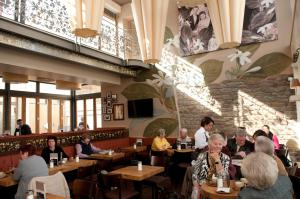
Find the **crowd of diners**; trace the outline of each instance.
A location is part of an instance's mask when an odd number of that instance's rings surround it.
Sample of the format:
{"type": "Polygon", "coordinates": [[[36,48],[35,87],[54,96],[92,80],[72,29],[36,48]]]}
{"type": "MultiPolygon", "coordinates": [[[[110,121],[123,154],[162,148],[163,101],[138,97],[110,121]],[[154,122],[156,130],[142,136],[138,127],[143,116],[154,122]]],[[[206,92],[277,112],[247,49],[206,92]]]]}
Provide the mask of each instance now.
{"type": "MultiPolygon", "coordinates": [[[[251,139],[247,139],[246,128],[239,127],[231,138],[225,133],[210,133],[215,122],[209,117],[204,117],[201,121],[201,126],[194,135],[194,139],[188,136],[188,131],[185,127],[180,129],[179,136],[173,146],[169,143],[165,137],[166,132],[162,128],[158,130],[158,136],[154,138],[151,148],[152,155],[158,154],[171,148],[184,145],[195,149],[191,157],[193,157],[191,163],[192,173],[191,180],[192,190],[197,190],[197,193],[201,193],[201,184],[208,182],[213,176],[224,175],[228,175],[233,179],[239,179],[242,177],[246,178],[248,182],[248,186],[239,192],[239,198],[268,198],[272,199],[293,198],[293,188],[282,160],[277,157],[274,150],[279,148],[279,144],[277,136],[270,131],[270,127],[265,125],[254,133],[251,139]],[[241,167],[232,165],[232,159],[243,159],[241,167]]],[[[19,181],[18,189],[15,198],[18,199],[23,199],[29,182],[34,177],[48,175],[48,166],[50,159],[50,154],[54,153],[58,154],[58,162],[63,158],[73,159],[64,152],[63,148],[57,145],[57,138],[54,136],[48,136],[47,141],[47,146],[42,151],[41,156],[36,155],[34,147],[30,144],[20,146],[20,155],[21,159],[17,167],[13,172],[13,179],[19,181]]],[[[83,134],[81,139],[75,146],[77,156],[83,158],[95,153],[103,151],[93,145],[88,134],[83,134]]],[[[19,120],[19,130],[22,131],[22,125],[25,130],[29,128],[23,125],[19,120]]]]}
{"type": "MultiPolygon", "coordinates": [[[[212,176],[223,175],[228,175],[232,179],[238,180],[241,178],[247,178],[247,187],[240,191],[238,198],[255,198],[274,199],[293,198],[293,188],[282,160],[277,157],[275,151],[280,148],[278,137],[270,131],[270,127],[266,125],[254,132],[253,137],[248,137],[245,127],[239,127],[231,138],[228,137],[228,133],[210,133],[213,127],[214,123],[213,119],[209,117],[204,117],[201,121],[201,126],[194,135],[195,151],[193,155],[194,159],[191,163],[192,172],[191,183],[186,183],[193,185],[192,190],[197,190],[198,198],[201,192],[201,185],[211,180],[212,176]],[[232,159],[237,159],[242,160],[242,166],[237,166],[232,165],[232,159]]],[[[153,140],[152,151],[156,152],[165,150],[172,147],[168,142],[166,138],[164,129],[159,129],[159,135],[153,140]]],[[[182,128],[179,133],[179,137],[176,144],[192,142],[191,138],[187,136],[187,128],[182,128]]],[[[191,194],[195,199],[195,193],[191,194]]]]}

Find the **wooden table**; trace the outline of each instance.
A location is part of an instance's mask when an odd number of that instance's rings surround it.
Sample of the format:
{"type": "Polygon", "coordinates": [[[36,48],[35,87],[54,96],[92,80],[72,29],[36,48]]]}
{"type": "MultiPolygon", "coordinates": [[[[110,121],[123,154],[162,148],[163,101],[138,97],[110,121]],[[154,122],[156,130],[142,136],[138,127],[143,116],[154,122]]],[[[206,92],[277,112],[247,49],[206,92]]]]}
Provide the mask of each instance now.
{"type": "Polygon", "coordinates": [[[175,152],[182,153],[191,153],[195,151],[195,149],[180,149],[182,150],[174,149],[167,149],[167,154],[170,156],[174,155],[175,152]]]}
{"type": "Polygon", "coordinates": [[[231,189],[231,193],[217,193],[216,191],[217,187],[211,186],[210,186],[205,183],[201,185],[201,197],[212,199],[236,199],[238,195],[239,191],[235,190],[232,188],[234,185],[234,180],[232,180],[230,181],[231,189]]]}
{"type": "MultiPolygon", "coordinates": [[[[70,199],[65,197],[54,195],[55,194],[46,193],[46,198],[49,199],[70,199]]],[[[36,195],[35,198],[36,199],[37,199],[36,195]]]]}
{"type": "Polygon", "coordinates": [[[137,146],[135,150],[133,146],[128,146],[130,147],[126,147],[119,149],[124,152],[129,152],[138,153],[144,151],[148,150],[147,149],[147,147],[145,146],[137,146]]]}
{"type": "Polygon", "coordinates": [[[114,153],[116,152],[112,153],[112,155],[104,154],[92,154],[88,157],[87,158],[87,159],[100,160],[114,160],[123,158],[125,155],[125,154],[121,152],[119,153],[114,153]]]}
{"type": "MultiPolygon", "coordinates": [[[[95,160],[88,160],[80,159],[80,162],[70,161],[62,165],[56,166],[53,168],[49,168],[49,175],[52,175],[58,172],[59,171],[64,172],[62,173],[72,171],[77,169],[80,167],[86,167],[97,164],[97,161],[95,160]]],[[[7,187],[12,186],[18,184],[18,182],[13,180],[12,175],[10,174],[5,177],[0,179],[0,186],[7,187]]]]}
{"type": "Polygon", "coordinates": [[[116,174],[121,174],[123,179],[138,181],[142,181],[150,177],[160,173],[164,171],[164,167],[154,166],[147,165],[143,165],[143,169],[142,171],[138,171],[137,166],[130,166],[115,170],[109,173],[116,174]]]}

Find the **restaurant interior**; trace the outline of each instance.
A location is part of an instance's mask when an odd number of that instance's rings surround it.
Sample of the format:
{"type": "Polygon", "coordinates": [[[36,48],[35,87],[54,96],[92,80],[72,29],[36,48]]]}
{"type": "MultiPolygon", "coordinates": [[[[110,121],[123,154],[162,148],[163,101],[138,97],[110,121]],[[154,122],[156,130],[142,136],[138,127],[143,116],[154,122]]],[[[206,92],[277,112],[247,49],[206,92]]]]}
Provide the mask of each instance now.
{"type": "Polygon", "coordinates": [[[32,199],[37,198],[62,199],[134,198],[212,198],[277,198],[284,198],[274,192],[280,180],[286,182],[285,198],[300,198],[300,58],[300,0],[72,0],[0,0],[0,198],[32,199]],[[251,158],[258,161],[268,162],[276,160],[275,176],[272,184],[258,189],[247,171],[252,165],[254,170],[264,169],[250,163],[251,158]],[[30,162],[33,174],[20,174],[21,168],[32,156],[44,158],[42,164],[30,162]],[[45,163],[47,175],[37,174],[45,163]],[[265,150],[271,150],[271,161],[263,155],[268,154],[265,150]],[[259,149],[261,144],[267,147],[271,139],[270,149],[259,149]],[[51,150],[45,160],[45,149],[51,150]],[[255,139],[266,136],[269,140],[255,139]],[[202,160],[203,153],[208,156],[202,160]],[[51,147],[52,140],[55,146],[51,147]]]}

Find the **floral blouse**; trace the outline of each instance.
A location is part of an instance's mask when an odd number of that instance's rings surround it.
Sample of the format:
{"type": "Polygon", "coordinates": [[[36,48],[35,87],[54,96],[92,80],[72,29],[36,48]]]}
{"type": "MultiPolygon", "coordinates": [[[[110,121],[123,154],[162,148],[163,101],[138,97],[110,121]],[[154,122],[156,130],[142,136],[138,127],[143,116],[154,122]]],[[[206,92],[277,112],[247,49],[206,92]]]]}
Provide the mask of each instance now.
{"type": "MultiPolygon", "coordinates": [[[[193,181],[195,181],[199,184],[201,184],[205,183],[209,172],[209,163],[208,152],[200,153],[196,161],[193,161],[192,165],[193,167],[193,181]]],[[[229,163],[230,165],[230,159],[228,155],[221,153],[220,154],[220,161],[224,168],[224,172],[228,173],[229,163]]]]}

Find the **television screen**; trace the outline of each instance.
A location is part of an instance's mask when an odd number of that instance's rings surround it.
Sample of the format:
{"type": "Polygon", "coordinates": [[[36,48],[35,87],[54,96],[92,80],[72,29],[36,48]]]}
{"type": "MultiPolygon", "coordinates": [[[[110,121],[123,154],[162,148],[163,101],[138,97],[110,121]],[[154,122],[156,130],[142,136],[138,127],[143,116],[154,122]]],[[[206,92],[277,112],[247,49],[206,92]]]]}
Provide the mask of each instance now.
{"type": "Polygon", "coordinates": [[[128,117],[131,118],[136,118],[149,117],[153,117],[153,99],[151,98],[149,99],[131,100],[128,101],[128,117]]]}

